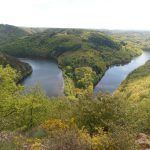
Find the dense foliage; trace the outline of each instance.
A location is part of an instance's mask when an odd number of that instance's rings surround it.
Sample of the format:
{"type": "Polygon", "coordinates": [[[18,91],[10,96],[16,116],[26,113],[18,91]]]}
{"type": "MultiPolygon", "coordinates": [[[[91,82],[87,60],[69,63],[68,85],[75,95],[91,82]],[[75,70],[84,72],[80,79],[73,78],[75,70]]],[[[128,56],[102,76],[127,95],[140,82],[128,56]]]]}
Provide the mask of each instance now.
{"type": "Polygon", "coordinates": [[[10,42],[17,38],[19,38],[29,35],[29,34],[20,28],[14,26],[8,25],[6,25],[0,24],[0,44],[7,43],[5,42],[10,42]]]}
{"type": "Polygon", "coordinates": [[[146,64],[135,70],[130,74],[129,75],[125,81],[123,82],[116,92],[116,93],[120,93],[124,94],[125,98],[131,101],[139,102],[144,100],[142,99],[150,98],[148,97],[149,95],[149,89],[150,81],[149,83],[150,73],[150,62],[149,60],[146,64]]]}
{"type": "Polygon", "coordinates": [[[0,76],[1,74],[0,83],[0,133],[2,140],[0,137],[0,146],[4,149],[23,149],[24,147],[35,150],[40,149],[70,149],[97,150],[101,149],[120,150],[130,150],[137,149],[137,146],[135,142],[135,136],[130,129],[128,121],[128,116],[124,115],[127,111],[127,103],[118,97],[113,97],[108,95],[104,95],[100,94],[96,97],[88,95],[86,97],[82,97],[74,99],[65,97],[49,98],[43,94],[39,88],[33,88],[28,94],[22,93],[23,87],[19,85],[16,85],[15,80],[17,77],[16,71],[8,66],[4,68],[0,65],[0,76]]]}
{"type": "Polygon", "coordinates": [[[137,69],[131,73],[128,77],[121,85],[115,93],[115,95],[119,95],[132,106],[133,110],[131,110],[131,119],[137,130],[144,132],[143,131],[149,132],[150,130],[149,126],[150,116],[149,117],[150,111],[149,112],[150,104],[150,65],[150,61],[148,61],[145,65],[137,69]]]}
{"type": "Polygon", "coordinates": [[[13,68],[16,69],[19,75],[17,79],[17,81],[21,80],[31,73],[32,71],[32,69],[30,65],[26,63],[22,62],[21,62],[17,59],[15,57],[9,56],[10,55],[0,53],[0,65],[4,66],[4,67],[8,65],[9,65],[13,68]]]}
{"type": "Polygon", "coordinates": [[[115,39],[119,41],[122,40],[124,44],[125,45],[129,47],[132,47],[133,50],[141,48],[141,49],[146,50],[150,50],[150,32],[148,31],[112,31],[108,32],[108,35],[110,35],[115,39]],[[128,43],[127,45],[125,44],[128,43]]]}

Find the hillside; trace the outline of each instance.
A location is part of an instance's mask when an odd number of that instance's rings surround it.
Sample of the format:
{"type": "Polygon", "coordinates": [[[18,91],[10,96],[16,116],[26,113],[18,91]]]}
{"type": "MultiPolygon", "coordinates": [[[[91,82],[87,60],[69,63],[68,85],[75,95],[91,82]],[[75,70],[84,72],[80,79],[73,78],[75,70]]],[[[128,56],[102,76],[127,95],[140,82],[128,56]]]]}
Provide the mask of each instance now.
{"type": "Polygon", "coordinates": [[[149,100],[150,99],[149,95],[150,91],[149,87],[150,85],[150,62],[149,60],[146,64],[133,71],[120,86],[116,92],[116,94],[121,94],[125,96],[123,97],[127,100],[136,102],[140,102],[145,100],[149,100]]]}
{"type": "Polygon", "coordinates": [[[140,132],[143,133],[138,137],[140,138],[139,143],[144,147],[143,149],[149,148],[149,139],[150,125],[149,127],[150,119],[150,75],[150,61],[148,61],[142,66],[138,68],[131,73],[130,73],[126,79],[115,92],[113,95],[116,96],[121,97],[121,99],[127,103],[128,111],[127,109],[126,115],[128,116],[128,120],[136,132],[140,132]],[[142,134],[144,133],[146,133],[147,134],[142,134]]]}
{"type": "Polygon", "coordinates": [[[32,72],[32,70],[31,66],[26,63],[22,62],[21,62],[17,59],[15,57],[9,56],[5,54],[0,53],[0,65],[4,66],[2,67],[7,67],[5,66],[9,65],[17,71],[19,75],[19,78],[16,80],[20,80],[24,78],[32,72]]]}
{"type": "MultiPolygon", "coordinates": [[[[62,148],[67,149],[88,150],[99,150],[103,149],[118,150],[142,150],[147,148],[150,146],[149,141],[149,134],[150,130],[149,125],[150,112],[149,93],[149,79],[150,61],[143,66],[139,68],[129,75],[126,81],[122,84],[120,89],[113,95],[99,94],[93,97],[89,92],[84,96],[76,98],[70,97],[55,97],[57,98],[48,97],[37,88],[32,89],[28,94],[22,95],[22,90],[19,85],[14,84],[18,75],[16,73],[12,68],[8,66],[4,68],[0,65],[0,109],[1,107],[0,116],[0,147],[5,150],[12,149],[22,149],[26,148],[27,150],[31,149],[35,150],[43,148],[56,150],[62,148]],[[142,94],[140,99],[135,99],[137,94],[142,94]],[[144,138],[141,144],[141,134],[144,138]],[[127,98],[134,95],[131,100],[127,98]],[[148,134],[146,136],[143,132],[148,134]]],[[[84,72],[89,69],[84,68],[84,72]]],[[[86,77],[90,77],[87,74],[86,77]]]]}
{"type": "Polygon", "coordinates": [[[17,27],[12,25],[4,24],[0,24],[0,43],[1,45],[6,44],[9,42],[11,42],[17,39],[24,38],[33,34],[38,33],[44,32],[44,31],[48,29],[49,28],[37,28],[21,27],[17,27]]]}
{"type": "Polygon", "coordinates": [[[129,47],[127,43],[113,39],[111,36],[99,31],[90,30],[72,29],[47,29],[47,30],[30,35],[23,38],[16,39],[11,42],[2,44],[0,47],[0,51],[4,52],[8,54],[20,57],[37,57],[49,59],[55,59],[64,72],[65,84],[65,91],[66,95],[78,95],[79,89],[85,90],[86,89],[93,89],[93,87],[99,80],[110,65],[124,63],[129,61],[132,57],[141,53],[141,49],[135,46],[129,47]],[[88,80],[85,77],[85,76],[89,75],[88,80]],[[82,76],[79,74],[83,74],[82,76]]]}
{"type": "Polygon", "coordinates": [[[128,45],[132,47],[134,45],[136,45],[137,48],[140,48],[144,50],[150,50],[150,32],[148,31],[110,31],[106,33],[109,35],[110,35],[117,40],[121,41],[119,40],[121,40],[128,43],[128,45]]]}
{"type": "MultiPolygon", "coordinates": [[[[15,71],[8,66],[4,68],[0,65],[0,72],[1,76],[0,81],[0,109],[1,107],[0,116],[0,147],[5,150],[12,149],[22,149],[26,148],[28,150],[32,149],[35,150],[43,148],[45,149],[52,149],[56,150],[62,148],[66,149],[89,150],[99,150],[103,149],[118,150],[142,150],[147,148],[150,146],[149,141],[149,131],[150,133],[149,123],[150,113],[149,92],[147,94],[142,91],[147,99],[140,99],[140,101],[129,100],[124,95],[126,91],[126,86],[134,81],[141,81],[134,83],[143,87],[143,81],[145,84],[145,90],[149,91],[149,82],[145,79],[149,74],[150,61],[147,64],[130,74],[126,81],[128,84],[119,92],[113,95],[100,94],[93,96],[89,93],[86,95],[78,98],[68,97],[56,97],[54,98],[45,96],[37,87],[25,95],[22,95],[20,87],[15,82],[17,75],[15,71]]],[[[134,86],[131,94],[135,95],[136,89],[134,86]]],[[[131,86],[128,90],[130,90],[131,86]]]]}
{"type": "Polygon", "coordinates": [[[79,98],[67,97],[66,96],[60,97],[48,97],[41,91],[37,88],[33,88],[30,92],[24,95],[22,93],[22,88],[18,85],[15,84],[15,82],[17,75],[13,69],[9,67],[4,68],[0,65],[0,109],[0,148],[6,150],[13,149],[23,150],[21,149],[34,150],[42,149],[45,150],[58,150],[63,149],[70,150],[138,150],[138,144],[135,142],[137,133],[132,129],[132,125],[130,121],[130,114],[128,117],[128,110],[131,110],[129,105],[126,105],[126,101],[122,101],[122,97],[114,97],[110,95],[106,95],[100,94],[96,96],[93,96],[89,93],[85,96],[79,98]]]}
{"type": "Polygon", "coordinates": [[[9,25],[0,24],[0,44],[6,43],[14,40],[14,39],[23,37],[28,35],[28,33],[20,28],[15,26],[9,25]]]}

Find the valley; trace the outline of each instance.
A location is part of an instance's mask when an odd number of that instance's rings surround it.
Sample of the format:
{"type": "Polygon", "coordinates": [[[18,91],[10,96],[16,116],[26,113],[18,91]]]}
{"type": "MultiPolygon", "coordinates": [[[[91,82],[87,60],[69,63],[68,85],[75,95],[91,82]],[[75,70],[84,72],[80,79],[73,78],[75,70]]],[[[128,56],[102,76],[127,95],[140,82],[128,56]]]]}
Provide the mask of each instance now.
{"type": "MultiPolygon", "coordinates": [[[[125,63],[129,62],[133,57],[142,54],[142,48],[137,45],[137,44],[120,40],[114,39],[112,35],[104,32],[92,30],[72,29],[46,29],[41,32],[41,29],[35,29],[29,28],[25,29],[19,28],[19,33],[21,29],[24,32],[30,30],[30,35],[29,31],[20,37],[20,33],[17,39],[12,37],[9,42],[3,42],[0,46],[0,51],[16,57],[37,58],[41,58],[50,60],[54,59],[62,70],[63,71],[64,85],[64,92],[66,96],[73,96],[75,97],[80,94],[85,92],[92,92],[95,86],[99,81],[102,77],[109,66],[125,63]]],[[[15,31],[17,27],[6,26],[1,29],[4,33],[9,27],[9,30],[15,31]]]]}
{"type": "Polygon", "coordinates": [[[89,150],[142,150],[150,147],[149,143],[145,141],[149,140],[150,129],[149,125],[150,115],[150,101],[149,91],[150,85],[150,60],[150,51],[149,53],[150,44],[149,40],[150,36],[150,32],[130,31],[90,30],[86,29],[68,29],[46,28],[33,28],[17,27],[9,25],[0,25],[0,148],[3,150],[19,150],[23,149],[30,150],[55,150],[64,149],[89,150]],[[146,138],[142,144],[137,141],[141,140],[141,135],[146,138]],[[93,89],[95,93],[93,96],[93,89]]]}

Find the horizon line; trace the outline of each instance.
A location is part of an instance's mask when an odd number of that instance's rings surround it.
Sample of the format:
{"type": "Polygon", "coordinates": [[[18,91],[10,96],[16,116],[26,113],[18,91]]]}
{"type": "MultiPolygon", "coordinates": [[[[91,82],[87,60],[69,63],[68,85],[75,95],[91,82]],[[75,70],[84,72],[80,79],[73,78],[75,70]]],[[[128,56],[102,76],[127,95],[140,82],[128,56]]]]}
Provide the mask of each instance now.
{"type": "Polygon", "coordinates": [[[22,26],[11,24],[4,23],[0,23],[0,25],[7,25],[23,28],[41,28],[45,29],[43,28],[48,29],[72,29],[87,30],[100,30],[105,31],[103,30],[108,31],[125,31],[123,32],[130,31],[142,31],[140,32],[145,31],[146,31],[150,32],[150,29],[133,29],[119,28],[111,28],[113,29],[107,28],[94,28],[90,27],[92,28],[88,28],[84,27],[86,28],[80,27],[82,28],[78,27],[56,27],[42,26],[22,26]]]}

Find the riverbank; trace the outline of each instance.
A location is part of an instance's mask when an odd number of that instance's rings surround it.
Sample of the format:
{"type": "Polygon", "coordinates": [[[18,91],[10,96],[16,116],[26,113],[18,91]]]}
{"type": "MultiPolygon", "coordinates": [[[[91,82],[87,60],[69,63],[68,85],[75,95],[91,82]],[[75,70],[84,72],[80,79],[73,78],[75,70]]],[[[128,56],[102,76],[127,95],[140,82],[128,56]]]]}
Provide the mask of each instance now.
{"type": "MultiPolygon", "coordinates": [[[[66,68],[65,68],[59,64],[58,64],[56,68],[62,69],[63,72],[62,77],[55,79],[55,76],[53,76],[53,78],[46,81],[46,88],[43,84],[45,83],[44,79],[41,84],[44,89],[49,96],[54,96],[63,95],[64,92],[66,96],[74,95],[79,94],[76,92],[85,92],[83,91],[79,91],[75,86],[77,81],[74,81],[70,78],[69,78],[68,74],[73,74],[76,72],[73,70],[69,70],[69,73],[68,71],[66,76],[66,68]],[[60,80],[62,81],[62,79],[64,79],[62,84],[61,89],[58,86],[56,88],[55,93],[53,89],[54,88],[55,90],[55,86],[54,85],[53,88],[51,88],[52,83],[51,80],[55,80],[56,82],[60,80]],[[48,91],[51,90],[52,90],[52,92],[48,91]],[[48,84],[49,82],[49,86],[48,84]],[[60,91],[61,90],[61,93],[60,91]]],[[[31,59],[25,58],[27,59],[19,59],[23,62],[28,63],[31,65],[33,69],[34,75],[30,75],[31,73],[32,72],[27,73],[27,75],[22,78],[22,80],[18,83],[22,83],[26,86],[29,87],[33,85],[39,81],[38,77],[37,77],[39,73],[36,75],[35,76],[36,72],[34,72],[35,67],[34,64],[35,62],[42,62],[47,61],[48,64],[51,63],[51,62],[56,64],[56,60],[54,61],[53,59],[52,61],[45,59],[41,58],[43,59],[34,58],[36,59],[30,58],[31,59]],[[28,76],[29,75],[31,76],[28,76]]],[[[125,59],[125,56],[123,60],[116,61],[118,63],[114,62],[109,66],[108,66],[104,67],[100,74],[95,74],[96,78],[96,80],[92,82],[93,84],[93,88],[91,89],[94,89],[99,81],[100,80],[104,77],[105,73],[111,68],[110,66],[113,66],[114,63],[117,66],[119,66],[120,63],[124,64],[129,61],[129,57],[125,59]]],[[[37,63],[36,63],[37,67],[39,64],[39,68],[38,66],[40,72],[43,72],[43,66],[40,67],[41,64],[37,63]]],[[[41,74],[38,76],[44,76],[42,77],[48,76],[45,78],[48,78],[51,73],[52,69],[47,75],[41,75],[41,74]]],[[[47,70],[49,67],[49,69],[51,68],[51,64],[48,66],[47,64],[46,66],[47,70]]],[[[134,57],[133,56],[131,57],[130,55],[130,59],[134,57]]],[[[55,85],[55,83],[52,84],[55,85]]],[[[57,73],[56,76],[57,78],[57,73]]],[[[137,53],[136,55],[138,55],[137,53]]],[[[99,89],[98,91],[100,91],[99,89]]]]}
{"type": "MultiPolygon", "coordinates": [[[[92,59],[96,61],[92,63],[98,64],[97,63],[97,59],[99,63],[99,65],[100,71],[97,71],[94,67],[94,66],[89,65],[87,66],[92,68],[92,72],[96,75],[93,77],[92,75],[91,77],[95,78],[94,80],[90,79],[87,81],[85,78],[84,80],[88,82],[88,81],[92,80],[91,81],[90,85],[93,84],[92,89],[94,89],[94,88],[97,84],[103,77],[104,76],[106,71],[112,66],[116,65],[118,66],[121,64],[125,64],[131,61],[131,59],[135,57],[140,55],[143,52],[141,51],[140,51],[136,53],[131,53],[124,51],[117,51],[110,55],[109,53],[110,59],[107,58],[107,54],[102,60],[100,55],[99,59],[98,57],[98,52],[97,55],[93,55],[92,59]]],[[[67,66],[68,67],[62,65],[62,69],[64,73],[65,87],[65,91],[66,95],[76,95],[76,91],[80,93],[84,93],[84,88],[82,87],[77,86],[77,84],[78,80],[77,80],[75,72],[76,72],[76,67],[75,69],[70,66],[71,65],[67,66]]],[[[68,64],[76,63],[74,61],[74,56],[67,54],[67,56],[63,58],[65,64],[65,60],[69,58],[71,59],[68,64]]],[[[78,58],[77,60],[81,58],[81,59],[85,59],[88,55],[87,56],[84,52],[83,56],[82,53],[78,58]]],[[[83,67],[79,67],[80,69],[85,68],[83,67]]],[[[92,90],[88,91],[90,92],[94,91],[92,90]]],[[[80,81],[84,79],[79,79],[80,81]]],[[[91,61],[91,58],[88,59],[91,61]]]]}
{"type": "Polygon", "coordinates": [[[2,67],[7,67],[5,66],[9,65],[13,68],[16,69],[16,70],[18,74],[17,82],[19,82],[32,73],[32,67],[28,64],[20,61],[16,58],[12,56],[10,56],[6,54],[0,53],[0,65],[4,66],[2,67]]]}
{"type": "Polygon", "coordinates": [[[105,73],[105,74],[95,88],[94,93],[97,93],[98,91],[111,93],[114,92],[121,83],[128,75],[131,72],[137,68],[142,65],[147,61],[150,59],[150,52],[146,51],[142,51],[144,52],[139,56],[133,58],[129,63],[122,65],[123,64],[119,65],[116,65],[109,68],[105,73]]]}

